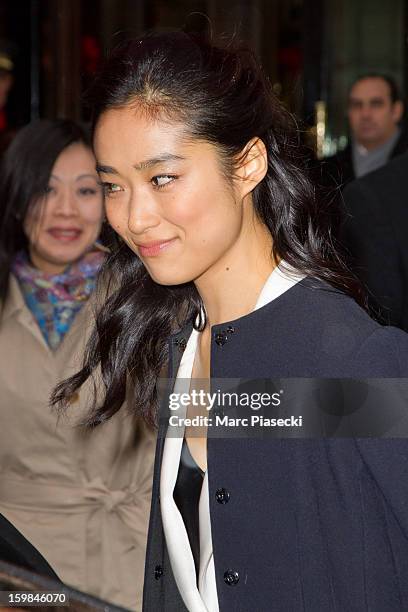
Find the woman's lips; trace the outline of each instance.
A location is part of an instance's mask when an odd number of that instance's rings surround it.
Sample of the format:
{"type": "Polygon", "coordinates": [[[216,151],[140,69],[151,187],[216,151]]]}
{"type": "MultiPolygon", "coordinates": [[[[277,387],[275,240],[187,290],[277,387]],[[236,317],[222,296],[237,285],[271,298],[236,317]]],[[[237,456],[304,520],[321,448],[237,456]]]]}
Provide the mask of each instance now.
{"type": "Polygon", "coordinates": [[[50,228],[48,232],[54,239],[64,243],[69,243],[74,241],[78,239],[82,233],[82,230],[76,229],[50,228]]]}
{"type": "Polygon", "coordinates": [[[169,240],[152,242],[148,244],[144,245],[137,244],[140,255],[144,257],[149,257],[156,256],[160,254],[165,250],[172,244],[173,244],[176,239],[171,239],[169,240]]]}

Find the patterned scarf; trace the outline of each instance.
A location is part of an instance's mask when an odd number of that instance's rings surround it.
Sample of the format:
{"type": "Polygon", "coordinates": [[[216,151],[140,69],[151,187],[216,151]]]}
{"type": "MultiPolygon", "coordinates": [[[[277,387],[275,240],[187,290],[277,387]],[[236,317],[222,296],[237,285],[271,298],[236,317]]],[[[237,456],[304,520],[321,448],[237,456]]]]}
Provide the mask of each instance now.
{"type": "Polygon", "coordinates": [[[97,274],[105,258],[105,253],[95,250],[86,254],[77,262],[69,266],[63,273],[55,275],[47,274],[33,267],[26,253],[22,251],[17,254],[12,265],[12,272],[17,278],[26,303],[38,324],[43,335],[49,347],[54,351],[58,348],[63,338],[69,329],[76,315],[90,296],[95,287],[97,274]]]}

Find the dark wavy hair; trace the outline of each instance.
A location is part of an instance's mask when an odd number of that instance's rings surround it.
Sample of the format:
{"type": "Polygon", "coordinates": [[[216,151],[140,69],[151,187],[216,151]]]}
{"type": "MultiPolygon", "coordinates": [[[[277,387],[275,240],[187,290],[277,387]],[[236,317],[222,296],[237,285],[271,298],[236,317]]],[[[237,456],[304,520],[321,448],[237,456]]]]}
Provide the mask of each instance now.
{"type": "MultiPolygon", "coordinates": [[[[181,32],[167,32],[128,41],[113,51],[89,92],[95,126],[102,113],[117,107],[139,108],[153,117],[162,117],[183,123],[190,137],[207,141],[215,146],[231,179],[236,161],[246,144],[254,137],[261,138],[267,148],[268,172],[252,193],[255,211],[273,236],[273,257],[282,258],[301,272],[326,281],[332,286],[350,294],[355,294],[355,282],[348,274],[333,245],[330,228],[330,211],[316,201],[313,187],[301,169],[303,161],[296,122],[275,96],[252,53],[246,49],[218,48],[194,35],[181,32]]],[[[81,371],[57,387],[53,399],[54,403],[66,403],[71,395],[100,367],[105,390],[104,399],[99,406],[95,404],[88,418],[88,425],[96,425],[107,420],[119,410],[125,398],[125,391],[129,381],[134,391],[132,409],[151,423],[156,419],[157,380],[168,360],[168,336],[188,322],[194,322],[203,304],[193,282],[177,286],[161,286],[151,279],[140,259],[122,241],[116,240],[104,270],[113,283],[109,296],[98,315],[95,328],[89,342],[81,371]]]]}
{"type": "Polygon", "coordinates": [[[79,142],[91,148],[90,134],[84,128],[71,120],[36,120],[22,128],[16,135],[2,158],[0,168],[0,301],[3,305],[7,296],[11,263],[17,252],[28,247],[27,240],[23,227],[28,208],[41,198],[45,194],[54,163],[63,150],[71,144],[79,142]]]}

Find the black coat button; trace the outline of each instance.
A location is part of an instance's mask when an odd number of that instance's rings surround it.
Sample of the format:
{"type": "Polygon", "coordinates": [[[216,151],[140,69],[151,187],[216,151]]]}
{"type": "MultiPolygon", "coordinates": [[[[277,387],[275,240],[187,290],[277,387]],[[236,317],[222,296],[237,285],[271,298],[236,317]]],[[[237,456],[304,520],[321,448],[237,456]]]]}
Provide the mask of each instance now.
{"type": "Polygon", "coordinates": [[[224,573],[224,582],[229,586],[235,586],[239,581],[239,573],[236,571],[229,569],[224,573]]]}
{"type": "Polygon", "coordinates": [[[229,335],[233,334],[235,332],[235,328],[233,326],[229,325],[227,329],[228,330],[221,330],[215,334],[215,341],[218,346],[222,346],[226,344],[229,338],[229,335]]]}
{"type": "Polygon", "coordinates": [[[225,488],[221,488],[217,490],[215,494],[216,499],[219,504],[227,504],[230,498],[230,494],[225,488]]]}
{"type": "Polygon", "coordinates": [[[226,332],[222,330],[215,335],[215,343],[219,346],[224,346],[228,340],[228,336],[226,332]]]}
{"type": "Polygon", "coordinates": [[[154,572],[154,576],[156,580],[159,580],[163,575],[163,569],[161,565],[156,565],[154,572]]]}

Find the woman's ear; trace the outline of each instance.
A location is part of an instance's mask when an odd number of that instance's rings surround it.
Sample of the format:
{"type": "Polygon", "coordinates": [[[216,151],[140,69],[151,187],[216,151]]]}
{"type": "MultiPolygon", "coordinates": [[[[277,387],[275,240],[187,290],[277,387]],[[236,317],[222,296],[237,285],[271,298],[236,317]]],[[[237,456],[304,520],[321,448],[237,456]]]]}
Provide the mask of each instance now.
{"type": "Polygon", "coordinates": [[[262,181],[266,174],[268,168],[267,151],[264,143],[260,138],[256,137],[249,141],[242,151],[237,161],[235,172],[235,178],[238,179],[235,187],[239,190],[241,197],[245,197],[249,193],[262,181]]]}
{"type": "Polygon", "coordinates": [[[402,101],[398,100],[394,103],[393,108],[393,115],[395,123],[398,123],[402,118],[404,111],[404,105],[402,101]]]}

